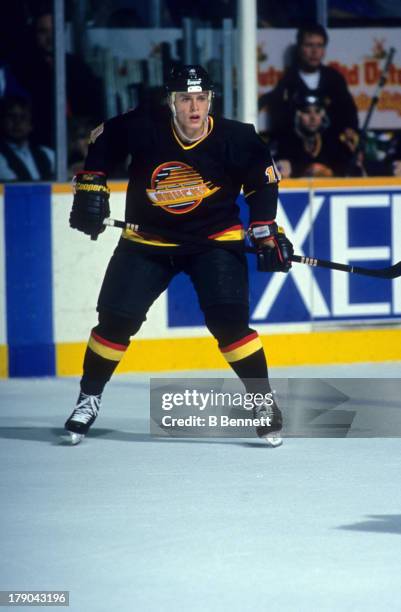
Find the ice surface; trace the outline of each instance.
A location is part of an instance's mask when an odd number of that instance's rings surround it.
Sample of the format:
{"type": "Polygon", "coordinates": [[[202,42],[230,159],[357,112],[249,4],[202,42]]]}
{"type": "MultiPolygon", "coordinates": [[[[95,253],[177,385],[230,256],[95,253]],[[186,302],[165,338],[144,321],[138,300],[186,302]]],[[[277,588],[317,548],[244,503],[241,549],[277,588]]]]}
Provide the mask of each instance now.
{"type": "MultiPolygon", "coordinates": [[[[58,435],[77,398],[77,379],[8,380],[0,382],[0,526],[1,548],[0,590],[70,590],[70,609],[74,612],[147,611],[287,611],[296,612],[399,610],[401,606],[401,534],[400,439],[288,439],[280,449],[269,449],[259,440],[209,439],[189,440],[149,438],[148,377],[142,376],[116,377],[105,392],[101,414],[87,439],[76,448],[61,444],[58,435]]],[[[398,376],[400,364],[368,364],[361,367],[278,369],[271,373],[276,376],[398,376]]],[[[210,374],[190,372],[190,377],[210,374]]]]}

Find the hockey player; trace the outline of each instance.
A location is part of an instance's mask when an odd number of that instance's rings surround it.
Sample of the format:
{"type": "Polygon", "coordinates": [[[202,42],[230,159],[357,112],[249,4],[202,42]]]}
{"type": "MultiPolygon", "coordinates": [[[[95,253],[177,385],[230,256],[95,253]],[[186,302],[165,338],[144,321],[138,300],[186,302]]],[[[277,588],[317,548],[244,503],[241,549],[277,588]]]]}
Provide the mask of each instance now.
{"type": "MultiPolygon", "coordinates": [[[[256,331],[249,327],[249,304],[247,263],[243,248],[245,234],[235,201],[242,187],[250,210],[250,233],[255,244],[261,245],[266,269],[287,272],[291,266],[292,245],[275,223],[279,178],[268,149],[251,125],[213,117],[210,112],[214,87],[207,73],[201,66],[175,67],[166,85],[168,106],[155,109],[137,109],[111,119],[93,130],[84,170],[75,178],[75,193],[70,219],[71,227],[95,237],[104,230],[103,220],[110,214],[107,176],[116,162],[130,155],[125,221],[161,230],[151,234],[124,230],[107,269],[98,300],[98,323],[91,332],[84,360],[80,394],[75,408],[65,425],[73,443],[77,443],[88,431],[99,411],[103,390],[129,345],[130,338],[138,332],[152,303],[168,286],[173,277],[182,271],[188,274],[195,288],[207,327],[216,339],[221,352],[240,379],[257,379],[259,383],[247,392],[270,392],[266,361],[261,341],[256,331]],[[227,248],[202,247],[175,243],[163,237],[163,229],[226,242],[227,248]]],[[[270,420],[270,426],[257,428],[257,434],[273,446],[281,444],[282,417],[278,407],[274,404],[254,408],[254,416],[270,420]]]]}

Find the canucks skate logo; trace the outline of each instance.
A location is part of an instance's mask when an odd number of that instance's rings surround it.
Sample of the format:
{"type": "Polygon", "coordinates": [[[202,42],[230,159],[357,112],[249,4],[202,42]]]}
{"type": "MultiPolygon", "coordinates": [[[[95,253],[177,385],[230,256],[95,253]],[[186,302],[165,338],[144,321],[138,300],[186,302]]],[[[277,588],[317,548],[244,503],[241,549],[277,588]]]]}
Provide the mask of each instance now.
{"type": "Polygon", "coordinates": [[[178,214],[184,214],[194,209],[201,203],[203,199],[210,196],[220,189],[220,187],[214,187],[211,182],[205,182],[198,172],[191,167],[179,161],[173,161],[161,164],[154,170],[151,180],[151,188],[146,190],[148,198],[154,206],[159,206],[169,213],[178,214]]]}

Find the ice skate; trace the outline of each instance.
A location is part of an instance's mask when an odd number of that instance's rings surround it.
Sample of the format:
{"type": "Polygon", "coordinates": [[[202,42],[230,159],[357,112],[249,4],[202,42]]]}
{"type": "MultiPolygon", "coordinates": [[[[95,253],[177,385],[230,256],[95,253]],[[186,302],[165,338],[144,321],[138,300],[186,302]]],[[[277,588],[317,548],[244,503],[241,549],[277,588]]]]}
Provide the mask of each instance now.
{"type": "Polygon", "coordinates": [[[270,447],[277,447],[282,445],[281,428],[282,430],[282,414],[274,400],[271,405],[267,402],[253,408],[253,418],[264,419],[266,424],[255,427],[258,437],[263,438],[270,447]]]}
{"type": "Polygon", "coordinates": [[[67,432],[67,440],[73,445],[79,444],[85,436],[98,415],[101,404],[101,395],[87,395],[81,392],[80,392],[75,409],[64,425],[67,432]]]}

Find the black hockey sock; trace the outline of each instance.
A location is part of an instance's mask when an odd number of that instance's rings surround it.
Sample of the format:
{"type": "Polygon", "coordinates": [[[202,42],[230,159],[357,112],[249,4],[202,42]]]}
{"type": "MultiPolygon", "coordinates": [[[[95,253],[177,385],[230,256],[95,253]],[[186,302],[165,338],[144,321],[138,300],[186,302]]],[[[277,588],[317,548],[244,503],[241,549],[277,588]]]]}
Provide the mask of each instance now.
{"type": "Polygon", "coordinates": [[[128,318],[122,317],[111,312],[101,310],[99,313],[99,324],[93,329],[90,337],[85,355],[83,369],[83,376],[81,380],[81,391],[89,395],[98,395],[102,393],[106,384],[110,379],[128,347],[131,338],[140,328],[144,317],[128,318]]]}
{"type": "Polygon", "coordinates": [[[87,347],[84,360],[83,375],[81,379],[81,391],[88,395],[100,395],[103,391],[105,386],[110,379],[116,368],[119,362],[106,359],[96,354],[88,347],[87,347]]]}
{"type": "Polygon", "coordinates": [[[266,393],[270,391],[267,365],[262,343],[256,331],[249,327],[249,314],[248,307],[243,304],[219,304],[205,309],[205,321],[210,331],[218,341],[221,353],[234,371],[244,383],[247,391],[255,393],[259,392],[266,393]]]}
{"type": "Polygon", "coordinates": [[[84,359],[83,370],[83,375],[81,381],[81,389],[83,393],[90,395],[98,395],[102,393],[105,386],[111,377],[129,345],[127,345],[111,342],[102,337],[96,333],[96,327],[92,332],[89,340],[84,359]]]}
{"type": "Polygon", "coordinates": [[[268,377],[268,370],[265,356],[263,348],[260,348],[259,350],[239,360],[229,362],[230,366],[240,379],[244,381],[247,392],[254,393],[269,393],[271,390],[268,377]]]}

